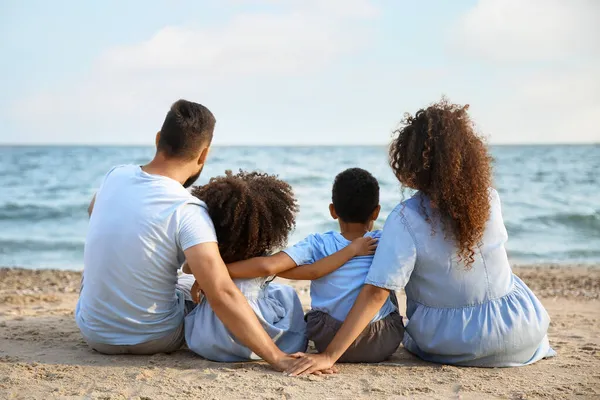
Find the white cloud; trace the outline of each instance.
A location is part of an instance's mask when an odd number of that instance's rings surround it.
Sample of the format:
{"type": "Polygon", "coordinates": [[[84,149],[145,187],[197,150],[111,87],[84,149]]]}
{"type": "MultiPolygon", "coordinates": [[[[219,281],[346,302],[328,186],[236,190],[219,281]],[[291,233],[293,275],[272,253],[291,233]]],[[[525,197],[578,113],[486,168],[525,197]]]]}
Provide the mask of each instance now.
{"type": "Polygon", "coordinates": [[[480,0],[475,7],[465,14],[458,25],[454,37],[455,46],[463,47],[465,54],[472,53],[476,56],[485,58],[491,61],[503,61],[507,62],[522,61],[556,60],[567,56],[596,55],[600,54],[600,1],[596,0],[480,0]]]}
{"type": "MultiPolygon", "coordinates": [[[[129,130],[155,129],[170,102],[182,97],[206,99],[208,93],[234,91],[237,84],[257,79],[305,76],[321,71],[340,57],[360,49],[369,39],[369,32],[356,23],[373,17],[378,13],[368,0],[336,1],[294,1],[273,8],[271,12],[249,13],[234,15],[224,24],[215,24],[200,28],[195,26],[168,26],[161,29],[148,39],[140,43],[110,48],[99,56],[86,78],[55,90],[41,92],[17,102],[13,110],[19,123],[35,130],[40,128],[53,133],[55,139],[61,140],[60,135],[80,125],[99,133],[129,130]],[[153,121],[147,118],[153,114],[153,121]]],[[[64,140],[74,140],[71,135],[64,140]]]]}
{"type": "Polygon", "coordinates": [[[488,77],[493,78],[481,83],[486,87],[486,110],[482,111],[480,121],[495,142],[587,142],[600,140],[600,35],[600,0],[481,0],[463,16],[455,27],[451,48],[459,51],[463,60],[483,62],[488,77]]]}

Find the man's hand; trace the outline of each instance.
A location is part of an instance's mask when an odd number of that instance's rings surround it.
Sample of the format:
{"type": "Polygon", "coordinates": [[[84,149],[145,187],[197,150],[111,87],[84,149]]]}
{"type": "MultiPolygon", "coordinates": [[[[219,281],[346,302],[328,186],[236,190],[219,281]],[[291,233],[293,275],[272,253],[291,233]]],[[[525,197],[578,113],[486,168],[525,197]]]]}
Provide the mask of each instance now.
{"type": "Polygon", "coordinates": [[[295,353],[291,355],[294,359],[294,362],[286,368],[285,373],[293,376],[313,374],[328,374],[337,373],[338,371],[334,364],[335,363],[326,353],[316,354],[295,353]]]}
{"type": "Polygon", "coordinates": [[[352,248],[355,256],[363,256],[374,255],[377,247],[378,240],[374,238],[366,236],[364,236],[353,240],[348,247],[352,248]]]}
{"type": "MultiPolygon", "coordinates": [[[[287,374],[287,370],[291,369],[298,361],[303,353],[298,353],[290,355],[285,355],[276,360],[271,366],[276,370],[287,374]]],[[[314,374],[332,374],[337,372],[337,369],[333,368],[334,369],[323,370],[325,371],[319,371],[314,374]]]]}

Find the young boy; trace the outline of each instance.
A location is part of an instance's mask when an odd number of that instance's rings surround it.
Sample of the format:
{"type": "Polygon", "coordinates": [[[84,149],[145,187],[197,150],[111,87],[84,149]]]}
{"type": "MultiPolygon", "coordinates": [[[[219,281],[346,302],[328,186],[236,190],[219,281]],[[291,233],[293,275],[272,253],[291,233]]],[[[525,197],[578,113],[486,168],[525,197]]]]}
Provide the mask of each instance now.
{"type": "MultiPolygon", "coordinates": [[[[308,338],[314,342],[317,349],[322,353],[333,338],[352,307],[365,281],[374,255],[357,256],[349,244],[357,239],[379,239],[381,231],[371,231],[380,211],[378,181],[368,172],[357,167],[343,171],[335,179],[332,192],[332,203],[329,208],[332,218],[339,220],[340,232],[331,231],[321,234],[312,234],[297,244],[275,255],[255,258],[227,265],[233,278],[242,278],[259,275],[266,276],[275,275],[289,279],[311,280],[311,302],[312,309],[306,316],[308,338]],[[308,265],[329,257],[331,267],[326,271],[308,265]]],[[[385,360],[395,352],[402,340],[404,329],[401,317],[398,312],[394,294],[392,295],[367,327],[338,361],[343,362],[379,362],[385,360]]]]}

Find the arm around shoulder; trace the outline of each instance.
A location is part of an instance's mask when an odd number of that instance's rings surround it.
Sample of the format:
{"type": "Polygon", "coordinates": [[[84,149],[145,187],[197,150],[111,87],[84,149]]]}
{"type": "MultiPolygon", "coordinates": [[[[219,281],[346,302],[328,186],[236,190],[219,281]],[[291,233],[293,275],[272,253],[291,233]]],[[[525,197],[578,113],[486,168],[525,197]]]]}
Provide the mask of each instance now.
{"type": "Polygon", "coordinates": [[[230,276],[235,279],[265,277],[276,275],[288,270],[293,269],[296,265],[293,259],[283,252],[281,252],[270,256],[258,257],[228,264],[227,266],[230,276]]]}
{"type": "Polygon", "coordinates": [[[365,256],[374,254],[377,246],[377,239],[365,236],[354,240],[346,247],[326,257],[316,261],[312,264],[300,266],[278,274],[278,276],[288,279],[299,280],[315,280],[327,275],[336,270],[356,256],[365,256]]]}

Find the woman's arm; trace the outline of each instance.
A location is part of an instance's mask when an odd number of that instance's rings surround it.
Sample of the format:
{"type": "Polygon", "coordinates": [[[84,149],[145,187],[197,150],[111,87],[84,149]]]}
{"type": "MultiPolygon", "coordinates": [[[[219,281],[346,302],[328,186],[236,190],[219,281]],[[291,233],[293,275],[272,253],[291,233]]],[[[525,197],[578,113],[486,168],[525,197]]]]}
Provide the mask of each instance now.
{"type": "Polygon", "coordinates": [[[324,352],[320,354],[306,354],[298,353],[293,356],[298,358],[292,367],[288,368],[285,372],[293,376],[308,374],[323,370],[329,370],[367,326],[381,308],[391,293],[388,289],[378,287],[367,284],[363,287],[352,308],[342,326],[324,352]]]}
{"type": "Polygon", "coordinates": [[[369,237],[362,237],[352,241],[349,245],[333,254],[317,261],[312,264],[308,265],[299,266],[277,274],[277,276],[288,279],[299,280],[316,280],[336,270],[354,257],[361,256],[373,255],[377,247],[377,239],[369,237]]]}

